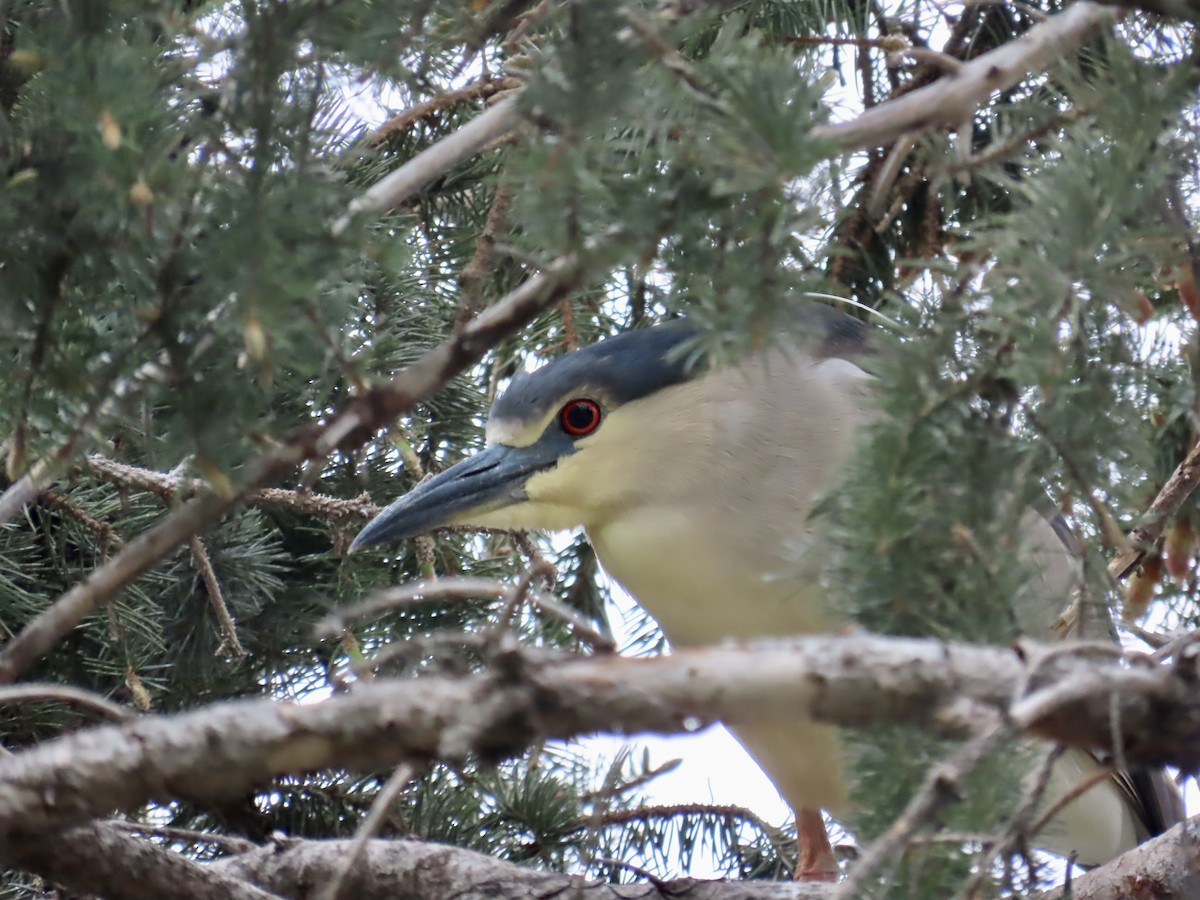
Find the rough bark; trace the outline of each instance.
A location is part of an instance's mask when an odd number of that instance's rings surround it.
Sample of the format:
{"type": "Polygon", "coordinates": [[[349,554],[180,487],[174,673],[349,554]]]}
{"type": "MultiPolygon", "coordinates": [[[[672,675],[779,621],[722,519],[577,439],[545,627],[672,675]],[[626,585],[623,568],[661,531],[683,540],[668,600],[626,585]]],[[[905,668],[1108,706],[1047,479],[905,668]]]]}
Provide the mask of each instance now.
{"type": "Polygon", "coordinates": [[[516,649],[497,656],[488,675],[371,682],[318,703],[300,705],[263,699],[229,702],[179,715],[147,717],[128,723],[86,729],[0,760],[0,856],[4,843],[80,824],[112,811],[175,798],[211,800],[244,792],[277,776],[340,767],[374,770],[409,762],[505,757],[545,738],[568,738],[604,731],[628,734],[689,732],[698,721],[720,719],[733,724],[775,716],[805,717],[849,727],[885,722],[904,722],[943,733],[966,734],[979,727],[979,719],[963,714],[964,698],[1011,716],[1019,730],[1066,744],[1104,750],[1119,732],[1123,761],[1194,766],[1200,758],[1200,700],[1190,663],[1131,666],[1093,645],[1024,646],[1021,651],[908,639],[855,636],[811,638],[749,646],[700,649],[657,659],[593,658],[568,660],[531,657],[516,649]]]}
{"type": "Polygon", "coordinates": [[[1200,896],[1200,816],[1183,822],[1156,838],[1141,845],[1102,867],[1093,870],[1065,885],[1045,894],[1041,900],[1189,900],[1200,896]]]}
{"type": "MultiPolygon", "coordinates": [[[[722,882],[680,879],[623,885],[606,884],[574,876],[543,872],[505,862],[469,850],[411,840],[372,840],[339,895],[360,900],[426,900],[438,897],[453,897],[459,900],[529,900],[533,898],[576,897],[588,900],[808,900],[828,900],[831,886],[761,882],[722,882]]],[[[286,897],[311,897],[336,872],[341,856],[349,850],[350,841],[285,841],[215,864],[222,874],[235,875],[286,897]]]]}
{"type": "Polygon", "coordinates": [[[92,823],[59,833],[6,844],[3,851],[5,862],[36,873],[49,880],[79,893],[99,895],[112,900],[163,900],[167,898],[187,898],[191,900],[276,900],[278,895],[248,882],[239,873],[226,871],[220,866],[202,864],[106,823],[92,823]]]}

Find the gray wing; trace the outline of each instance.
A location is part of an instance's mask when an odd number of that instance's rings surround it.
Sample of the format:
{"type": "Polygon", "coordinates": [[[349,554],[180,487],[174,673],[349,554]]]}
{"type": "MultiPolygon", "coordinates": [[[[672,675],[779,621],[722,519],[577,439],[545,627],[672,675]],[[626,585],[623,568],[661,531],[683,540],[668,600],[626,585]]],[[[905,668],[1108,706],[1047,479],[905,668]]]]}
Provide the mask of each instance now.
{"type": "MultiPolygon", "coordinates": [[[[1044,590],[1034,592],[1036,604],[1029,596],[1017,611],[1018,622],[1026,633],[1036,637],[1079,638],[1087,640],[1109,640],[1119,644],[1119,637],[1109,608],[1103,599],[1077,587],[1081,582],[1082,543],[1061,514],[1044,511],[1029,514],[1041,521],[1027,523],[1027,537],[1040,557],[1044,590]],[[1057,611],[1052,598],[1071,598],[1070,604],[1057,611]]],[[[1139,768],[1114,774],[1113,782],[1136,818],[1144,840],[1162,833],[1184,819],[1182,796],[1168,773],[1162,769],[1139,768]]]]}
{"type": "MultiPolygon", "coordinates": [[[[1040,638],[1077,638],[1120,642],[1109,608],[1102,598],[1091,598],[1075,588],[1081,583],[1083,546],[1067,522],[1048,499],[1029,512],[1025,520],[1025,550],[1038,567],[1040,583],[1014,604],[1014,613],[1022,632],[1040,638]]],[[[1144,840],[1162,833],[1185,819],[1181,792],[1164,769],[1139,769],[1116,774],[1112,779],[1144,831],[1144,840]]],[[[814,303],[803,315],[805,323],[817,336],[813,353],[819,358],[847,358],[869,369],[870,357],[877,355],[868,340],[870,329],[864,322],[834,308],[814,303]]]]}
{"type": "Polygon", "coordinates": [[[1160,769],[1138,769],[1132,771],[1119,773],[1116,780],[1145,828],[1147,839],[1160,835],[1185,819],[1185,811],[1180,790],[1167,771],[1160,769]]]}

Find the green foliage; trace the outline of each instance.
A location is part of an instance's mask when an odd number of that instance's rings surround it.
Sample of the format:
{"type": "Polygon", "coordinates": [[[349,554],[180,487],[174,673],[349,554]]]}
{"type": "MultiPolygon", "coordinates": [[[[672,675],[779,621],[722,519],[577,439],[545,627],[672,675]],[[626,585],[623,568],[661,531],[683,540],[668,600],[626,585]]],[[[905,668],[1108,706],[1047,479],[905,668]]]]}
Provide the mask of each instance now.
{"type": "MultiPolygon", "coordinates": [[[[513,198],[481,280],[480,304],[492,303],[557,256],[606,241],[608,270],[359,449],[342,451],[279,486],[383,504],[481,446],[483,411],[507,377],[537,361],[629,328],[685,314],[708,329],[703,350],[723,360],[802,328],[796,309],[813,290],[857,297],[902,320],[899,336],[880,332],[881,416],[845,490],[831,499],[839,603],[851,618],[872,630],[1006,643],[1018,633],[1008,601],[1033,588],[1011,537],[1028,504],[1046,498],[1073,513],[1103,571],[1096,509],[1107,508],[1128,531],[1196,434],[1195,317],[1177,302],[1188,261],[1182,234],[1196,202],[1195,69],[1170,43],[1183,36],[1134,21],[1073,63],[1009,89],[976,116],[967,135],[922,135],[877,204],[885,150],[842,160],[811,132],[863,98],[874,103],[933,79],[937,69],[917,60],[890,66],[877,45],[822,44],[826,38],[896,38],[893,24],[929,38],[928,23],[841,2],[674,3],[248,2],[242,4],[92,0],[74,3],[9,2],[0,21],[0,388],[0,437],[9,485],[39,459],[53,462],[55,486],[0,530],[0,632],[5,639],[184,500],[182,478],[238,487],[258,452],[344,407],[366,382],[387,378],[439,343],[466,314],[462,288],[501,190],[513,198]],[[354,221],[336,236],[329,226],[365,188],[476,116],[483,101],[461,98],[379,137],[380,106],[401,110],[501,72],[522,74],[527,122],[514,137],[460,164],[378,222],[354,221]],[[89,452],[175,479],[152,486],[86,465],[89,452]],[[1015,137],[1011,152],[964,167],[961,150],[984,153],[1015,137]]],[[[253,694],[310,699],[339,685],[370,656],[402,648],[380,671],[395,678],[487,668],[490,636],[509,626],[530,647],[587,652],[563,620],[490,601],[426,601],[355,623],[341,641],[314,636],[326,612],[428,571],[512,580],[529,562],[513,535],[439,532],[426,549],[410,544],[348,558],[342,551],[362,519],[267,504],[239,509],[140,576],[60,643],[27,677],[86,688],[143,710],[178,711],[253,694]],[[236,646],[218,614],[222,605],[236,623],[236,646]]],[[[454,843],[528,865],[620,880],[706,867],[745,879],[788,874],[792,836],[732,809],[648,809],[648,763],[621,755],[605,768],[569,749],[546,747],[512,760],[420,772],[396,803],[385,831],[454,843]]],[[[180,802],[142,811],[146,821],[264,840],[275,831],[317,837],[353,834],[387,774],[332,772],[280,780],[223,805],[180,802]]],[[[944,746],[906,732],[866,735],[860,755],[858,837],[885,829],[944,746]]],[[[560,572],[555,595],[604,631],[611,615],[609,587],[584,539],[538,545],[560,572]]],[[[876,886],[881,895],[949,896],[963,887],[975,857],[955,845],[910,856],[876,886]]],[[[954,830],[994,829],[1011,809],[1017,764],[997,760],[945,819],[954,830]]],[[[87,713],[40,701],[0,708],[4,747],[17,751],[88,723],[87,713]]],[[[984,53],[1030,26],[1025,12],[975,4],[949,24],[959,55],[984,53]]],[[[1197,624],[1196,577],[1158,588],[1172,623],[1197,624]]],[[[656,652],[662,637],[646,621],[631,627],[633,650],[656,652]]],[[[0,898],[39,896],[33,880],[12,874],[0,898]]]]}
{"type": "MultiPolygon", "coordinates": [[[[1163,132],[1192,94],[1191,76],[1163,79],[1114,47],[1103,87],[1120,99],[1111,107],[1067,128],[1016,177],[998,174],[1008,196],[1003,213],[975,222],[962,252],[987,255],[987,266],[963,265],[952,290],[930,284],[920,308],[904,318],[907,337],[890,342],[881,361],[881,415],[841,494],[838,530],[846,550],[839,580],[852,588],[845,598],[846,613],[872,630],[986,642],[1010,642],[1026,629],[1012,615],[1013,597],[1031,596],[1047,628],[1058,610],[1045,609],[1033,571],[1012,539],[1026,510],[1050,489],[1066,508],[1074,501],[1098,571],[1103,571],[1098,523],[1083,511],[1092,497],[1112,509],[1129,531],[1150,498],[1183,454],[1173,452],[1168,466],[1152,448],[1157,438],[1148,409],[1195,422],[1189,360],[1148,340],[1135,322],[1137,294],[1154,292],[1164,244],[1172,239],[1172,224],[1161,215],[1164,192],[1175,173],[1173,157],[1160,153],[1161,140],[1192,143],[1193,137],[1163,132]]],[[[865,815],[854,823],[867,838],[887,828],[944,745],[905,732],[864,738],[857,773],[865,815]]],[[[960,804],[951,819],[951,830],[988,834],[1000,827],[1012,806],[998,802],[960,804]]],[[[978,780],[968,799],[1017,793],[1018,775],[1028,765],[1018,757],[978,780]]],[[[938,878],[927,865],[897,874],[897,883],[919,877],[924,891],[938,878]]],[[[962,860],[959,875],[936,883],[948,893],[967,873],[962,860]]]]}

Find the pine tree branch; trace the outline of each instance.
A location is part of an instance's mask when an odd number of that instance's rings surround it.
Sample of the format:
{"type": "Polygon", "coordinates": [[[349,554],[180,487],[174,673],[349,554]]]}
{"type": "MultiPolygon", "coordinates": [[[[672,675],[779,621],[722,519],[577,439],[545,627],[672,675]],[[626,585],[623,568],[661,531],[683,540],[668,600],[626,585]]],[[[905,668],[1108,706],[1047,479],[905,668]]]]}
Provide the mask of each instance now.
{"type": "Polygon", "coordinates": [[[6,861],[83,894],[100,895],[110,900],[158,900],[187,897],[191,900],[278,900],[280,895],[248,883],[240,874],[218,866],[202,864],[108,823],[90,823],[50,837],[42,836],[26,842],[7,844],[2,852],[6,861]]]}
{"type": "Polygon", "coordinates": [[[123,721],[135,718],[135,712],[119,705],[98,694],[78,688],[66,685],[38,683],[0,686],[0,706],[8,704],[41,701],[54,701],[86,709],[102,717],[116,721],[123,721]]]}
{"type": "Polygon", "coordinates": [[[539,741],[597,733],[684,732],[695,719],[733,723],[787,716],[853,727],[896,721],[959,737],[970,727],[954,711],[965,697],[1009,715],[1016,730],[1072,746],[1110,750],[1115,721],[1122,727],[1120,755],[1130,762],[1193,767],[1200,759],[1200,692],[1195,689],[1197,653],[1181,655],[1174,665],[1131,665],[1092,644],[995,648],[910,639],[855,636],[810,638],[741,647],[703,648],[654,659],[603,658],[562,660],[511,648],[496,655],[493,675],[374,681],[319,703],[298,705],[263,699],[231,701],[180,715],[139,718],[134,723],[87,728],[0,760],[0,857],[7,841],[68,827],[122,809],[175,798],[199,801],[240,794],[277,776],[335,768],[375,770],[405,763],[506,757],[539,741]]]}
{"type": "Polygon", "coordinates": [[[455,327],[460,327],[476,315],[483,304],[483,287],[494,268],[497,238],[501,231],[508,229],[508,211],[514,196],[513,188],[501,184],[496,190],[483,228],[477,238],[474,253],[459,275],[460,296],[457,302],[454,321],[455,327]]]}
{"type": "Polygon", "coordinates": [[[0,650],[0,683],[9,683],[43,655],[86,616],[112,599],[123,587],[189,539],[241,503],[246,496],[289,475],[305,460],[324,459],[336,451],[351,449],[365,443],[372,434],[442,388],[452,378],[480,360],[492,347],[578,287],[601,262],[608,248],[598,241],[583,255],[571,254],[556,260],[385,383],[371,386],[322,426],[299,428],[278,447],[249,462],[244,485],[236,492],[207,492],[194,498],[135,539],[35,617],[0,650]]]}
{"type": "Polygon", "coordinates": [[[1118,579],[1124,578],[1138,566],[1146,556],[1148,549],[1153,548],[1161,536],[1167,524],[1200,484],[1200,444],[1196,444],[1178,465],[1166,483],[1160,490],[1142,518],[1142,522],[1129,533],[1127,545],[1129,549],[1122,552],[1110,562],[1108,568],[1109,574],[1118,579]]]}
{"type": "Polygon", "coordinates": [[[184,843],[189,845],[212,846],[230,854],[245,853],[257,849],[258,845],[248,839],[227,834],[207,832],[164,825],[153,825],[139,822],[116,819],[109,819],[104,824],[109,827],[133,834],[163,838],[175,843],[184,843]]]}
{"type": "Polygon", "coordinates": [[[968,120],[995,93],[1012,87],[1030,74],[1043,71],[1077,50],[1090,38],[1117,20],[1117,12],[1085,0],[1079,0],[1062,12],[1035,25],[1019,37],[962,65],[956,74],[947,75],[926,86],[871,108],[850,122],[820,127],[813,130],[813,137],[833,141],[843,152],[890,144],[905,133],[958,126],[968,120]]]}
{"type": "Polygon", "coordinates": [[[501,92],[521,87],[521,82],[513,76],[485,76],[480,79],[457,89],[445,91],[390,118],[365,137],[362,143],[369,147],[376,147],[421,120],[430,118],[464,103],[489,98],[501,92]]]}
{"type": "MultiPolygon", "coordinates": [[[[1042,71],[1080,48],[1090,37],[1117,21],[1117,12],[1086,0],[1078,0],[1065,11],[1033,26],[1019,37],[964,64],[959,69],[926,86],[869,109],[852,121],[813,129],[814,139],[831,141],[843,152],[890,144],[905,133],[948,127],[958,127],[975,113],[993,93],[1008,89],[1030,74],[1042,71]]],[[[333,223],[333,234],[342,234],[356,215],[383,215],[461,162],[512,132],[518,120],[518,103],[522,92],[514,89],[510,95],[380,180],[351,203],[346,214],[333,223]]]]}
{"type": "MultiPolygon", "coordinates": [[[[80,470],[98,480],[128,490],[152,492],[168,500],[189,500],[209,490],[208,483],[200,479],[183,477],[171,472],[162,472],[118,462],[98,454],[88,455],[80,470]]],[[[331,521],[365,522],[377,515],[379,510],[365,494],[352,499],[347,499],[305,491],[266,488],[246,495],[243,500],[244,505],[259,508],[284,508],[306,515],[331,521]]]]}
{"type": "MultiPolygon", "coordinates": [[[[367,845],[360,861],[345,882],[345,895],[361,900],[394,900],[398,897],[453,897],[457,900],[529,900],[533,898],[580,898],[586,900],[797,900],[828,900],[831,886],[767,881],[721,882],[686,878],[621,885],[592,881],[576,876],[540,871],[493,858],[470,850],[414,840],[373,840],[367,845]]],[[[300,888],[324,881],[336,870],[351,842],[346,840],[318,841],[288,840],[213,864],[215,868],[289,896],[300,896],[300,888]]]]}
{"type": "Polygon", "coordinates": [[[355,217],[383,215],[464,160],[473,156],[498,139],[506,136],[518,121],[517,97],[510,97],[499,101],[465,125],[407,161],[351,202],[345,214],[332,224],[332,234],[341,235],[355,217]]]}
{"type": "Polygon", "coordinates": [[[237,625],[225,601],[224,592],[213,568],[206,546],[199,536],[193,535],[188,542],[193,561],[200,574],[218,623],[218,627],[222,638],[217,654],[225,652],[238,661],[244,659],[247,654],[237,634],[237,625]]]}
{"type": "MultiPolygon", "coordinates": [[[[129,376],[116,380],[106,394],[92,403],[77,420],[71,433],[50,453],[33,463],[28,470],[0,495],[0,523],[8,522],[50,485],[77,451],[82,440],[89,430],[102,424],[120,410],[122,406],[141,394],[148,383],[165,380],[165,371],[168,361],[165,354],[154,360],[144,363],[129,376]]],[[[211,334],[199,341],[192,353],[193,360],[202,355],[212,344],[211,334]]]]}
{"type": "MultiPolygon", "coordinates": [[[[314,631],[319,637],[336,638],[355,622],[415,603],[485,599],[496,601],[511,597],[514,589],[505,580],[462,576],[445,576],[435,579],[424,579],[377,591],[359,603],[333,611],[315,626],[314,631]]],[[[532,589],[527,585],[524,597],[547,615],[560,619],[569,625],[580,640],[595,649],[610,653],[616,649],[611,638],[597,632],[577,610],[560,602],[551,595],[532,589]]],[[[555,571],[549,562],[533,556],[531,571],[536,568],[539,574],[555,571]]],[[[396,649],[403,655],[405,647],[397,644],[396,649]]],[[[460,635],[453,640],[461,640],[464,635],[460,635]]]]}

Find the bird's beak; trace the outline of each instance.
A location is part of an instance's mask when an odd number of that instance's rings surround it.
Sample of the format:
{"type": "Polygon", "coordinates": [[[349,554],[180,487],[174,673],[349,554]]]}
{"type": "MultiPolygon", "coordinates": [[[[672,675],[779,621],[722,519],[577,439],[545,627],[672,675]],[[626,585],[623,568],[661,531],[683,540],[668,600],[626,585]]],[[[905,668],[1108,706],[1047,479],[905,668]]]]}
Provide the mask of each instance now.
{"type": "Polygon", "coordinates": [[[563,449],[546,440],[526,447],[515,447],[499,444],[492,445],[481,452],[422,482],[410,492],[385,508],[357,535],[349,548],[351,552],[364,547],[399,541],[447,524],[469,524],[471,515],[490,512],[526,500],[525,483],[531,475],[555,465],[563,449]]]}

